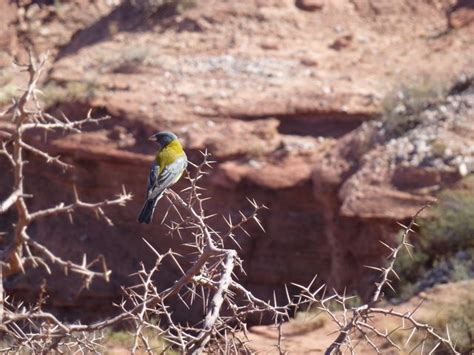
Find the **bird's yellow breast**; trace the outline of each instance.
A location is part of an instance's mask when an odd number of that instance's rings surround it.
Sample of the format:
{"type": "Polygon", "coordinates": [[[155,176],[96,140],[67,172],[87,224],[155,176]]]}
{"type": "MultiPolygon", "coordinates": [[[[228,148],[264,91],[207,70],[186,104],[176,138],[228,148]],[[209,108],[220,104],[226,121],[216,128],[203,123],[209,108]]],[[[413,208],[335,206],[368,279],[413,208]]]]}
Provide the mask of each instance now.
{"type": "Polygon", "coordinates": [[[178,158],[186,154],[185,153],[179,141],[178,140],[174,140],[167,145],[159,151],[156,157],[156,160],[160,168],[159,173],[161,173],[164,168],[168,165],[172,163],[178,158]]]}

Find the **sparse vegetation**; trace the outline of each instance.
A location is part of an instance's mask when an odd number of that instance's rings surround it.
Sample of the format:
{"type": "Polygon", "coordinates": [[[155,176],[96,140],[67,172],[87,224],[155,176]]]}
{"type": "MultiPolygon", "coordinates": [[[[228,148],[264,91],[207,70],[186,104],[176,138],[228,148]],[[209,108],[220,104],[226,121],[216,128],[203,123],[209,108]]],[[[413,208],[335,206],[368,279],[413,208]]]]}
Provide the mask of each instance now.
{"type": "Polygon", "coordinates": [[[100,87],[96,83],[90,82],[81,82],[76,81],[72,82],[68,82],[64,85],[59,85],[58,83],[52,82],[46,85],[42,90],[43,95],[41,97],[46,107],[50,107],[60,103],[69,102],[86,102],[92,99],[96,96],[97,92],[100,87]]]}
{"type": "Polygon", "coordinates": [[[448,92],[448,86],[444,83],[434,82],[428,78],[420,78],[418,82],[405,85],[386,96],[382,103],[383,109],[382,119],[385,127],[390,136],[398,136],[409,130],[415,128],[421,121],[420,113],[435,102],[444,98],[448,92]]]}
{"type": "Polygon", "coordinates": [[[294,318],[290,322],[293,327],[291,328],[296,329],[296,333],[301,334],[307,333],[323,327],[332,320],[328,316],[324,311],[318,310],[311,310],[304,312],[297,312],[294,318]]]}
{"type": "MultiPolygon", "coordinates": [[[[474,190],[466,191],[448,190],[440,195],[440,204],[434,208],[434,217],[426,220],[422,225],[425,238],[421,238],[419,242],[422,250],[431,252],[439,256],[449,256],[459,251],[466,251],[472,253],[474,246],[474,194],[474,190]]],[[[471,176],[469,179],[474,189],[474,181],[471,176]]]]}
{"type": "MultiPolygon", "coordinates": [[[[418,312],[418,317],[421,321],[431,324],[435,329],[442,330],[448,329],[451,338],[457,346],[458,351],[464,354],[470,354],[474,349],[474,281],[464,281],[453,285],[448,285],[444,287],[439,287],[424,301],[423,306],[418,312]]],[[[389,330],[395,330],[392,339],[400,346],[402,354],[408,354],[414,345],[423,341],[422,334],[414,334],[410,337],[412,330],[408,329],[399,328],[399,323],[388,325],[389,330]]],[[[450,353],[441,346],[437,350],[437,354],[450,353]]],[[[430,340],[426,345],[432,348],[437,344],[430,340]]]]}
{"type": "Polygon", "coordinates": [[[133,48],[128,51],[124,53],[122,57],[118,59],[115,63],[111,65],[110,71],[114,73],[123,73],[127,74],[139,72],[140,67],[148,56],[149,52],[147,48],[141,47],[143,48],[133,48]]]}
{"type": "Polygon", "coordinates": [[[401,279],[398,285],[399,297],[408,298],[421,289],[430,287],[437,283],[462,280],[472,277],[474,273],[474,176],[464,179],[463,189],[447,190],[440,194],[439,204],[433,208],[431,217],[427,218],[420,222],[420,236],[412,241],[416,246],[411,256],[407,254],[401,255],[397,262],[397,267],[401,279]]]}
{"type": "Polygon", "coordinates": [[[7,84],[0,88],[0,106],[3,106],[9,103],[9,102],[17,93],[18,88],[16,85],[12,84],[7,84]]]}
{"type": "Polygon", "coordinates": [[[436,157],[443,158],[446,153],[447,147],[448,149],[448,144],[444,141],[440,139],[437,139],[431,142],[431,150],[432,154],[436,157]]]}
{"type": "Polygon", "coordinates": [[[131,3],[133,5],[152,15],[161,10],[165,10],[170,12],[179,14],[190,8],[196,6],[196,0],[129,0],[131,3]]]}
{"type": "MultiPolygon", "coordinates": [[[[455,95],[469,88],[473,80],[472,75],[464,74],[456,78],[452,77],[442,81],[439,77],[434,79],[431,75],[423,76],[417,79],[410,79],[409,84],[404,84],[387,94],[382,102],[382,114],[381,119],[389,137],[397,137],[416,127],[422,122],[423,118],[420,114],[426,109],[445,99],[448,95],[455,95]]],[[[444,142],[435,142],[441,144],[434,149],[443,148],[444,142]]]]}
{"type": "MultiPolygon", "coordinates": [[[[101,343],[105,350],[105,354],[114,354],[118,350],[130,350],[134,340],[134,334],[127,330],[117,330],[115,331],[107,331],[101,343]]],[[[150,347],[157,353],[163,352],[168,355],[178,354],[178,352],[173,351],[169,344],[164,340],[157,334],[153,334],[150,330],[143,333],[145,333],[148,339],[150,347]]]]}

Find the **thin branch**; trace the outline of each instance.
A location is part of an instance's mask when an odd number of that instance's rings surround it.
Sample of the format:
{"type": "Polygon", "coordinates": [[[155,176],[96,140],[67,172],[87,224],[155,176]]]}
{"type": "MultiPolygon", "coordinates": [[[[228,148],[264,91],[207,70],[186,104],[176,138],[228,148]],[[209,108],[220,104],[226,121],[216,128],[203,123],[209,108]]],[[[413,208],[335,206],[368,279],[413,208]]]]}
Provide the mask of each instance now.
{"type": "Polygon", "coordinates": [[[57,206],[50,208],[41,210],[34,212],[29,215],[29,221],[31,222],[39,219],[56,215],[64,213],[70,213],[79,208],[92,210],[97,212],[109,221],[102,209],[102,207],[106,207],[116,205],[120,206],[124,206],[127,201],[131,200],[132,196],[131,194],[124,192],[115,199],[111,200],[105,200],[100,202],[94,203],[88,203],[80,201],[76,196],[76,202],[66,205],[63,203],[61,203],[57,206]]]}

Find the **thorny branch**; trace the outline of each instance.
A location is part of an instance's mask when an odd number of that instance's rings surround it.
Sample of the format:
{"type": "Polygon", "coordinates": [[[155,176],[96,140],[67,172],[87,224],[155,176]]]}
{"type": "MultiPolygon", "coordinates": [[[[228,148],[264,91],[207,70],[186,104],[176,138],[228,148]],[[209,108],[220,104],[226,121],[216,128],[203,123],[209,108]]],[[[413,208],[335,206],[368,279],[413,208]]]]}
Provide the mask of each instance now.
{"type": "Polygon", "coordinates": [[[400,243],[393,247],[381,242],[390,252],[386,266],[380,267],[366,266],[380,272],[379,279],[375,284],[375,290],[368,303],[358,307],[348,307],[348,301],[353,297],[347,297],[345,293],[341,295],[334,291],[334,295],[327,297],[316,297],[325,288],[320,288],[315,292],[310,292],[311,286],[307,287],[299,286],[302,290],[298,307],[305,303],[310,305],[317,304],[318,308],[327,313],[339,329],[337,337],[325,351],[325,355],[339,354],[344,347],[348,348],[350,352],[354,353],[356,347],[362,338],[376,353],[381,353],[381,348],[376,344],[386,344],[399,350],[400,348],[391,337],[395,331],[381,330],[377,329],[375,325],[371,324],[375,315],[380,314],[401,320],[403,325],[406,321],[411,324],[412,335],[419,330],[426,333],[425,340],[429,337],[435,340],[436,344],[432,351],[441,345],[454,354],[458,354],[454,344],[450,338],[449,333],[445,336],[438,333],[431,325],[420,322],[415,319],[414,314],[418,308],[410,312],[404,313],[397,312],[392,309],[376,308],[375,306],[383,301],[383,292],[386,287],[394,290],[391,284],[391,275],[399,278],[394,268],[398,255],[405,248],[408,253],[413,246],[409,243],[409,234],[414,232],[413,228],[416,226],[416,220],[422,211],[429,206],[425,206],[418,210],[407,226],[400,224],[404,231],[402,235],[400,243]],[[338,316],[330,307],[331,302],[335,302],[343,307],[342,316],[338,316]]]}
{"type": "MultiPolygon", "coordinates": [[[[39,60],[31,54],[29,64],[21,68],[29,74],[28,87],[19,98],[13,100],[12,104],[0,115],[5,119],[10,119],[12,128],[10,132],[3,132],[0,153],[12,167],[14,180],[12,191],[6,199],[0,202],[0,215],[15,207],[17,218],[11,238],[5,238],[0,252],[1,268],[1,309],[2,323],[0,331],[9,335],[13,342],[10,350],[17,351],[23,348],[35,351],[44,350],[50,346],[56,347],[58,343],[57,333],[68,334],[76,328],[67,326],[51,314],[43,311],[40,305],[31,309],[16,306],[7,298],[3,299],[3,278],[14,274],[27,272],[28,267],[41,267],[51,274],[50,264],[58,265],[67,273],[76,273],[84,279],[84,287],[88,287],[94,278],[99,277],[108,281],[111,271],[107,268],[104,258],[101,256],[89,263],[85,254],[81,264],[61,258],[44,245],[40,243],[30,234],[29,229],[32,222],[40,218],[48,218],[61,213],[73,214],[78,208],[93,211],[108,223],[112,223],[103,210],[107,206],[118,205],[122,207],[132,196],[124,190],[117,198],[93,203],[88,203],[81,201],[74,186],[75,202],[68,204],[61,203],[55,207],[31,212],[26,201],[35,197],[25,193],[27,178],[24,173],[24,167],[27,162],[25,151],[35,154],[64,170],[71,167],[58,157],[53,157],[46,151],[27,143],[27,137],[23,134],[30,130],[45,131],[60,130],[79,132],[85,124],[100,122],[109,117],[92,118],[90,111],[86,118],[72,122],[64,115],[59,119],[43,111],[37,96],[38,90],[36,86],[47,61],[47,56],[42,56],[39,60]],[[96,265],[100,266],[100,271],[94,270],[96,265]]],[[[90,349],[90,339],[85,336],[76,339],[76,343],[90,349]]]]}
{"type": "Polygon", "coordinates": [[[24,152],[26,150],[45,158],[48,163],[52,163],[66,169],[70,166],[63,162],[57,157],[52,157],[48,153],[25,142],[23,134],[27,129],[34,128],[42,130],[48,130],[61,128],[67,130],[79,130],[84,124],[107,118],[92,119],[90,111],[85,119],[72,122],[65,117],[61,120],[43,112],[36,95],[36,85],[46,63],[47,56],[43,56],[39,61],[32,55],[30,55],[30,63],[23,69],[29,73],[29,85],[21,97],[14,101],[4,114],[5,118],[10,116],[14,126],[14,130],[2,145],[2,153],[7,156],[12,166],[14,175],[14,184],[13,191],[7,199],[0,203],[0,213],[4,213],[10,208],[15,206],[19,220],[15,223],[15,233],[11,243],[3,248],[1,255],[3,263],[3,277],[25,271],[25,264],[29,261],[35,266],[41,265],[49,270],[44,258],[54,263],[58,263],[68,270],[84,275],[89,280],[98,275],[108,280],[109,270],[100,273],[92,272],[85,266],[62,260],[50,252],[47,248],[31,238],[27,231],[29,226],[34,220],[66,212],[71,214],[78,208],[88,209],[95,212],[110,224],[111,222],[104,213],[102,207],[113,205],[122,205],[132,197],[124,190],[116,199],[104,201],[97,203],[84,203],[79,198],[76,190],[74,187],[75,202],[68,205],[62,203],[55,207],[30,213],[25,199],[33,197],[25,195],[25,179],[23,168],[26,162],[24,152]],[[41,255],[32,255],[28,246],[39,252],[41,255]]]}
{"type": "MultiPolygon", "coordinates": [[[[271,317],[278,326],[278,342],[275,346],[280,354],[285,353],[284,336],[281,323],[289,319],[289,312],[316,305],[326,313],[339,330],[336,338],[326,350],[326,354],[336,354],[346,347],[352,354],[362,340],[379,353],[380,342],[399,348],[391,337],[393,332],[378,329],[371,321],[375,315],[393,317],[411,325],[412,332],[407,344],[415,332],[421,331],[438,342],[432,351],[442,345],[453,353],[458,353],[449,335],[443,336],[432,327],[416,320],[414,316],[416,310],[404,313],[380,307],[385,287],[391,287],[391,276],[398,277],[393,267],[400,252],[411,247],[407,239],[422,208],[405,228],[401,242],[395,247],[384,244],[390,251],[386,267],[370,267],[381,273],[370,301],[359,307],[348,307],[349,296],[335,292],[327,297],[325,285],[313,290],[315,279],[307,286],[298,286],[302,291],[292,298],[287,290],[287,303],[283,305],[260,299],[239,282],[236,271],[243,271],[242,263],[233,245],[240,249],[238,234],[249,235],[245,228],[250,221],[263,228],[258,215],[265,207],[250,199],[251,212],[233,219],[230,215],[222,217],[227,226],[227,231],[219,231],[211,226],[210,219],[216,215],[206,213],[204,206],[206,200],[199,185],[212,163],[206,151],[202,161],[188,177],[189,187],[179,193],[169,190],[164,193],[171,205],[163,219],[172,235],[178,235],[190,252],[183,256],[171,250],[161,254],[145,240],[154,254],[155,264],[148,270],[143,263],[135,276],[139,281],[133,286],[123,289],[124,299],[118,306],[118,315],[90,324],[68,324],[43,309],[44,296],[31,308],[3,297],[3,283],[0,281],[0,333],[12,341],[1,352],[25,350],[46,353],[52,350],[63,352],[98,352],[103,331],[118,324],[132,326],[133,342],[130,347],[133,354],[142,350],[148,353],[165,352],[170,347],[183,353],[238,353],[249,352],[246,341],[247,320],[249,316],[271,317]],[[202,319],[195,321],[177,322],[173,315],[177,300],[191,310],[202,305],[202,319]],[[171,262],[183,275],[168,287],[158,283],[162,268],[171,262]],[[161,349],[153,348],[152,337],[165,339],[166,343],[161,349]],[[333,312],[329,306],[334,301],[342,306],[342,313],[333,312]]],[[[12,190],[0,204],[0,215],[15,207],[18,218],[12,237],[0,253],[0,280],[9,275],[27,271],[28,266],[41,267],[51,273],[50,264],[59,265],[65,272],[79,274],[84,280],[84,287],[88,287],[95,277],[109,279],[110,273],[102,255],[89,263],[85,255],[81,263],[75,263],[58,256],[30,235],[29,226],[34,221],[64,213],[69,215],[78,209],[91,210],[111,224],[103,209],[112,205],[122,205],[132,197],[125,190],[115,199],[91,203],[82,201],[74,187],[74,201],[32,212],[28,208],[27,199],[35,197],[25,193],[25,151],[34,154],[63,169],[71,168],[67,163],[26,142],[24,133],[36,130],[46,131],[59,130],[79,132],[85,124],[100,122],[108,117],[92,118],[91,111],[83,120],[71,121],[66,117],[56,118],[42,111],[36,95],[36,86],[46,61],[46,56],[38,60],[31,56],[30,64],[24,68],[29,74],[28,88],[2,115],[11,119],[14,129],[10,132],[3,132],[0,152],[13,169],[14,181],[12,190]]]]}
{"type": "MultiPolygon", "coordinates": [[[[125,300],[120,304],[120,313],[115,317],[90,324],[68,324],[42,309],[42,302],[31,308],[17,306],[6,298],[2,325],[0,330],[16,341],[9,350],[22,349],[41,351],[53,349],[95,350],[100,337],[97,333],[113,325],[129,323],[134,324],[132,349],[133,354],[141,349],[151,353],[152,349],[148,333],[150,329],[167,340],[170,345],[184,352],[199,353],[206,349],[225,347],[237,349],[246,346],[235,334],[240,329],[245,329],[245,318],[250,314],[271,312],[276,317],[287,317],[287,309],[259,299],[238,282],[234,273],[235,266],[241,268],[241,262],[235,250],[223,247],[228,241],[237,243],[234,237],[238,231],[246,232],[243,225],[253,220],[261,227],[257,212],[265,207],[249,200],[254,212],[248,215],[241,214],[241,219],[234,223],[231,218],[225,219],[229,229],[221,234],[209,226],[208,220],[213,215],[206,215],[203,205],[206,199],[201,196],[202,188],[197,185],[200,179],[208,173],[205,169],[212,165],[208,154],[204,153],[202,162],[196,169],[194,176],[189,178],[190,187],[183,192],[188,194],[186,199],[172,191],[167,191],[166,195],[178,217],[170,225],[170,233],[189,234],[194,238],[188,245],[197,255],[193,264],[186,270],[177,259],[182,257],[171,250],[161,255],[149,245],[155,254],[156,263],[149,271],[143,266],[136,275],[140,281],[137,285],[124,289],[125,300]],[[199,302],[203,307],[203,320],[192,325],[175,323],[170,306],[177,298],[191,308],[199,302]],[[182,277],[164,290],[158,291],[159,287],[154,283],[165,259],[171,260],[182,272],[182,277]]],[[[28,151],[63,169],[71,168],[59,157],[55,157],[25,141],[24,134],[31,130],[62,130],[78,132],[84,124],[99,121],[106,118],[93,119],[89,113],[85,119],[72,122],[64,116],[59,119],[41,111],[35,89],[39,74],[45,63],[45,58],[38,63],[33,57],[27,69],[30,76],[28,90],[4,113],[14,121],[14,129],[4,141],[0,152],[6,156],[13,169],[15,180],[13,192],[0,205],[0,214],[15,206],[18,217],[12,242],[4,247],[2,254],[4,276],[20,272],[26,272],[27,266],[43,267],[47,272],[51,272],[50,264],[60,265],[66,273],[75,273],[83,277],[87,288],[94,277],[109,278],[110,273],[102,256],[91,262],[84,256],[81,264],[62,259],[32,237],[28,230],[29,225],[38,219],[49,218],[59,214],[70,214],[79,209],[92,210],[111,224],[102,208],[112,205],[123,205],[131,196],[125,191],[116,199],[90,203],[81,201],[74,186],[74,201],[32,212],[28,207],[26,199],[34,196],[24,194],[25,179],[23,168],[25,163],[24,152],[28,151]],[[92,270],[93,265],[100,265],[100,271],[92,270]],[[29,108],[29,101],[33,101],[34,110],[29,108]]]]}
{"type": "Polygon", "coordinates": [[[249,314],[271,314],[275,318],[288,318],[287,307],[269,303],[259,299],[238,282],[233,270],[242,265],[235,249],[223,246],[233,242],[230,236],[236,228],[243,230],[245,222],[254,221],[261,226],[257,213],[265,207],[249,200],[254,212],[247,216],[242,215],[240,220],[234,223],[226,219],[230,231],[220,233],[211,227],[208,220],[212,215],[206,215],[203,205],[205,200],[197,183],[205,173],[204,169],[210,165],[208,153],[203,153],[204,162],[197,167],[194,175],[189,177],[190,187],[183,190],[191,195],[185,198],[170,190],[166,191],[166,196],[171,203],[178,220],[169,225],[170,231],[178,234],[191,236],[191,241],[184,244],[198,255],[193,264],[186,270],[177,259],[178,255],[170,251],[162,255],[151,247],[157,259],[157,264],[147,273],[144,268],[140,271],[140,284],[126,290],[129,301],[134,305],[131,309],[126,309],[126,302],[122,304],[123,312],[133,319],[136,324],[133,351],[139,348],[138,343],[141,338],[144,351],[148,345],[143,341],[146,337],[146,329],[154,329],[175,348],[184,353],[198,354],[204,351],[210,352],[225,349],[241,349],[246,347],[236,335],[239,330],[245,330],[245,321],[249,314]],[[182,271],[182,276],[171,286],[160,292],[153,285],[154,274],[158,272],[158,266],[165,258],[169,258],[182,271]],[[178,324],[173,320],[172,311],[167,303],[177,298],[189,309],[200,303],[203,307],[203,319],[195,324],[178,324]]]}

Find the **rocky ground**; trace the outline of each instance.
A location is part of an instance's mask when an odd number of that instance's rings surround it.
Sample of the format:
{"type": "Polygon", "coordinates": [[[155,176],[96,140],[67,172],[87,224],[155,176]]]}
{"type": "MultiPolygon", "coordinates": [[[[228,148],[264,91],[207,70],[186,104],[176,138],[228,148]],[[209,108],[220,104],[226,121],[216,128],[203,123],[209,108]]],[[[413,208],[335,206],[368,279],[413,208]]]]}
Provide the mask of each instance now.
{"type": "MultiPolygon", "coordinates": [[[[472,2],[443,0],[431,1],[299,1],[279,0],[209,1],[176,14],[165,12],[147,16],[129,5],[103,1],[76,0],[55,3],[39,2],[21,8],[9,3],[1,4],[0,65],[3,103],[20,86],[22,78],[10,65],[12,58],[25,59],[24,43],[31,43],[37,53],[49,50],[53,63],[44,83],[45,100],[52,112],[64,111],[74,120],[93,107],[96,113],[109,113],[113,118],[97,130],[79,135],[51,136],[49,148],[77,166],[65,176],[54,170],[35,170],[34,157],[29,172],[37,180],[33,188],[38,206],[54,197],[53,203],[70,198],[70,187],[74,181],[84,199],[94,200],[116,194],[124,184],[136,197],[126,209],[109,212],[116,225],[112,229],[81,215],[75,219],[75,228],[67,236],[60,232],[70,227],[67,218],[35,226],[38,237],[64,254],[79,257],[84,249],[91,255],[104,253],[115,276],[110,285],[98,285],[81,297],[82,306],[111,311],[107,305],[120,294],[119,287],[135,269],[142,258],[150,262],[151,254],[140,240],[144,235],[164,251],[180,242],[168,239],[162,225],[138,226],[135,219],[140,207],[148,168],[154,150],[144,139],[159,129],[171,129],[181,137],[192,161],[199,162],[199,150],[208,149],[218,162],[206,184],[210,197],[209,210],[234,213],[245,208],[245,196],[255,198],[270,208],[263,218],[266,235],[251,227],[254,238],[241,240],[247,284],[258,295],[271,295],[272,290],[290,282],[306,283],[316,274],[331,286],[356,290],[365,298],[374,279],[362,265],[382,263],[384,250],[377,240],[392,240],[397,220],[407,220],[421,205],[434,200],[437,192],[473,171],[474,109],[473,90],[468,83],[474,61],[474,26],[472,2]],[[443,94],[456,81],[459,86],[448,95],[443,94]]],[[[60,280],[49,280],[54,304],[73,316],[78,302],[73,291],[63,292],[60,280]]],[[[28,294],[38,283],[38,274],[11,280],[8,288],[28,294]]],[[[162,283],[173,282],[176,270],[171,270],[162,283]]],[[[9,179],[1,174],[2,187],[9,179]]],[[[6,219],[0,225],[9,228],[6,219]]]]}

